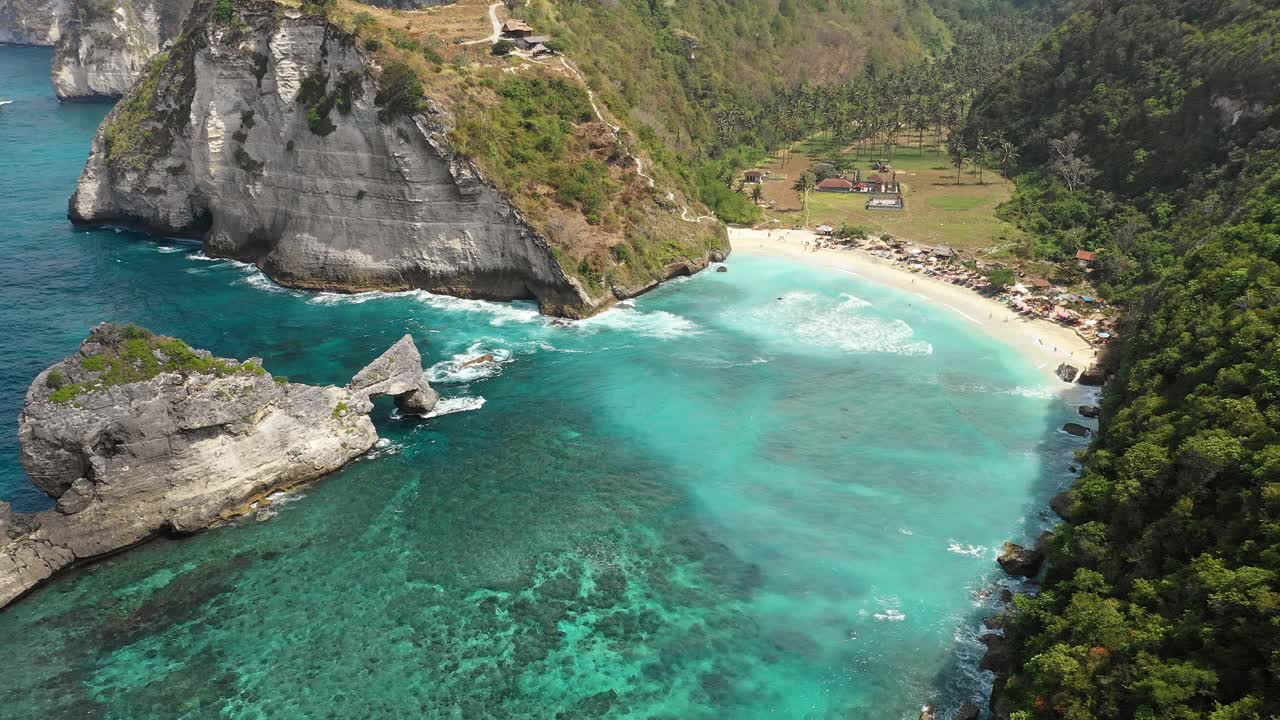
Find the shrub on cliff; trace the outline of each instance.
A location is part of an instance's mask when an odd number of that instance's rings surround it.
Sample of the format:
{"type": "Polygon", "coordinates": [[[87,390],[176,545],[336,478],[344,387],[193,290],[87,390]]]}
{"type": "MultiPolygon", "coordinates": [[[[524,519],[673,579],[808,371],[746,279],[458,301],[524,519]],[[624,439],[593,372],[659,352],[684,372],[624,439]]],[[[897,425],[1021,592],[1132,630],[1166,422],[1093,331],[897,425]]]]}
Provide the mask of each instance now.
{"type": "Polygon", "coordinates": [[[375,97],[375,104],[380,107],[379,118],[384,122],[388,122],[398,117],[416,112],[423,95],[423,88],[412,67],[402,62],[393,62],[386,66],[378,80],[378,91],[375,97]]]}

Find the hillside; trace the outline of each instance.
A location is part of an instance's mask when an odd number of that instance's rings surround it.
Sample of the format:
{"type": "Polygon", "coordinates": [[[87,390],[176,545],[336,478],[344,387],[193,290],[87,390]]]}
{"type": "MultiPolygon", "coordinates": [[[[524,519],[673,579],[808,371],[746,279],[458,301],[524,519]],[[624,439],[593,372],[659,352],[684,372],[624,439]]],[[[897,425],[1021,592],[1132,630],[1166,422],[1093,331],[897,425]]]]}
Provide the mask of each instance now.
{"type": "Polygon", "coordinates": [[[626,119],[655,160],[688,192],[713,205],[724,195],[713,180],[718,170],[709,161],[732,149],[719,134],[726,108],[764,104],[779,92],[805,84],[835,85],[942,53],[952,42],[951,31],[923,0],[767,0],[747,4],[722,0],[683,0],[671,3],[624,0],[608,3],[567,3],[533,0],[522,11],[535,26],[552,34],[578,63],[588,81],[613,113],[626,119]]]}
{"type": "MultiPolygon", "coordinates": [[[[409,14],[350,3],[295,7],[256,0],[221,0],[196,4],[177,43],[154,59],[141,80],[103,123],[70,210],[76,222],[128,224],[156,232],[201,238],[208,253],[254,262],[278,282],[295,287],[348,291],[417,289],[496,300],[535,298],[547,314],[586,316],[671,277],[696,271],[728,250],[723,227],[645,171],[650,161],[632,153],[628,134],[598,114],[570,62],[494,56],[487,41],[447,46],[415,31],[409,14]]],[[[435,28],[430,12],[411,15],[435,28]]]]}
{"type": "Polygon", "coordinates": [[[1081,247],[1099,251],[1097,277],[1105,294],[1130,301],[1126,346],[1105,396],[1102,431],[1087,455],[1067,524],[1058,535],[1043,595],[1021,599],[1007,625],[1013,650],[1008,679],[997,690],[997,710],[1017,718],[1168,718],[1237,720],[1273,717],[1280,712],[1280,442],[1280,132],[1275,125],[1280,71],[1280,9],[1275,2],[1208,3],[1197,0],[1147,0],[1086,5],[977,101],[968,132],[1003,130],[1020,141],[1025,167],[1009,215],[1036,239],[1035,254],[1059,258],[1081,247]]]}

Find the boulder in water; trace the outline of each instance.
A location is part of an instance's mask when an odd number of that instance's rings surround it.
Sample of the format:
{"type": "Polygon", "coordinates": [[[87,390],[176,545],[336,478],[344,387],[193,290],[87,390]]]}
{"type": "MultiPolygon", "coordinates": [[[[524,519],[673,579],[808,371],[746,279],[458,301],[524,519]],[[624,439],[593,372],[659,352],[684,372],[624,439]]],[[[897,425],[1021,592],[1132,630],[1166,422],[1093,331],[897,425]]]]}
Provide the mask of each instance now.
{"type": "Polygon", "coordinates": [[[1094,419],[1100,417],[1100,407],[1095,406],[1082,405],[1078,407],[1078,414],[1086,418],[1094,419]]]}
{"type": "Polygon", "coordinates": [[[722,265],[717,268],[716,272],[723,273],[729,272],[728,271],[728,267],[724,265],[722,265]]]}
{"type": "Polygon", "coordinates": [[[1066,423],[1062,428],[1063,431],[1078,437],[1089,437],[1093,431],[1086,426],[1076,423],[1066,423]]]}
{"type": "Polygon", "coordinates": [[[495,362],[495,357],[491,354],[485,354],[466,361],[459,365],[457,369],[462,369],[481,364],[495,362]]]}
{"type": "Polygon", "coordinates": [[[976,705],[972,703],[965,703],[958,709],[957,713],[953,716],[953,720],[979,720],[981,712],[980,708],[976,705]]]}
{"type": "Polygon", "coordinates": [[[1029,549],[1014,543],[1005,543],[1003,550],[997,560],[1001,567],[1010,575],[1029,577],[1035,577],[1039,572],[1045,560],[1045,554],[1040,549],[1029,549]]]}
{"type": "Polygon", "coordinates": [[[1079,371],[1077,368],[1066,363],[1061,363],[1055,371],[1058,377],[1065,382],[1072,383],[1074,380],[1079,371]]]}

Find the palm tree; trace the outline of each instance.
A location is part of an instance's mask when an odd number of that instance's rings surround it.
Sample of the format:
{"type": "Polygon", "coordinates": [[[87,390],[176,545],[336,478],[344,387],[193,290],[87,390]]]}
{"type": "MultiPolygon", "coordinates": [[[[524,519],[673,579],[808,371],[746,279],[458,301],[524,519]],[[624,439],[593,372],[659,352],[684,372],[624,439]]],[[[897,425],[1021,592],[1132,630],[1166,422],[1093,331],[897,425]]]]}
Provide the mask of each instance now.
{"type": "Polygon", "coordinates": [[[761,185],[758,182],[751,190],[750,196],[755,204],[760,205],[763,198],[763,193],[761,185]]]}
{"type": "Polygon", "coordinates": [[[1007,139],[1000,137],[997,144],[996,151],[996,157],[1004,175],[1008,177],[1011,169],[1020,157],[1016,146],[1007,139]]]}
{"type": "Polygon", "coordinates": [[[814,173],[807,171],[800,175],[793,185],[793,190],[801,193],[802,199],[802,206],[805,216],[805,221],[804,225],[807,227],[809,223],[809,207],[808,200],[809,194],[816,186],[817,182],[814,173]]]}

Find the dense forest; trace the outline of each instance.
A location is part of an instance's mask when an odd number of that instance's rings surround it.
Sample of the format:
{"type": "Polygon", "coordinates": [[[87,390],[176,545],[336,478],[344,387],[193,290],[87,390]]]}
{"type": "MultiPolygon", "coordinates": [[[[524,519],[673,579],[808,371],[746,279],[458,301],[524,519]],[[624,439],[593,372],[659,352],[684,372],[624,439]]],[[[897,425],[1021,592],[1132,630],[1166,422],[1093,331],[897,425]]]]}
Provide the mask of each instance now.
{"type": "Polygon", "coordinates": [[[1274,0],[1095,0],[1077,5],[1075,14],[978,97],[964,134],[969,139],[998,133],[1017,142],[1024,173],[1005,212],[1035,239],[1034,253],[1056,258],[1082,248],[1098,250],[1103,291],[1130,304],[1126,347],[1105,396],[1103,431],[1088,452],[1070,516],[1053,543],[1053,562],[1041,596],[1019,598],[1007,625],[1016,662],[997,694],[997,709],[1018,719],[1157,718],[1239,720],[1280,716],[1280,124],[1280,4],[1274,0]]]}

